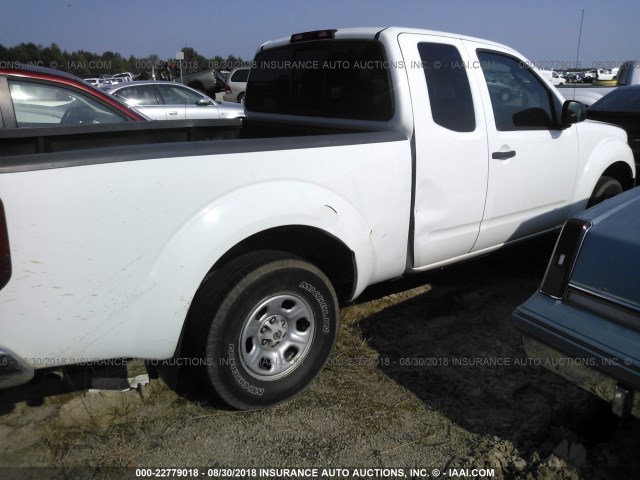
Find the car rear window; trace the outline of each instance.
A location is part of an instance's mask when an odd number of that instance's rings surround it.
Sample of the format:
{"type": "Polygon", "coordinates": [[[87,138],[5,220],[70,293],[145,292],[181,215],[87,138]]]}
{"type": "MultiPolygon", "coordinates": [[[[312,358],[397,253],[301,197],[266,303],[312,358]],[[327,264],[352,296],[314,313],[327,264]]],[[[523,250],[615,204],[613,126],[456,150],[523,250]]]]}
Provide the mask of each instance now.
{"type": "Polygon", "coordinates": [[[640,88],[634,87],[628,88],[630,87],[616,89],[603,97],[589,107],[589,111],[631,112],[640,113],[640,88]]]}
{"type": "Polygon", "coordinates": [[[248,83],[245,109],[254,112],[381,121],[389,120],[394,114],[393,98],[388,64],[382,46],[376,41],[325,41],[307,42],[266,50],[257,54],[248,83]]]}
{"type": "Polygon", "coordinates": [[[248,77],[249,75],[250,69],[246,68],[247,69],[240,69],[233,73],[231,80],[233,82],[247,82],[248,77]]]}

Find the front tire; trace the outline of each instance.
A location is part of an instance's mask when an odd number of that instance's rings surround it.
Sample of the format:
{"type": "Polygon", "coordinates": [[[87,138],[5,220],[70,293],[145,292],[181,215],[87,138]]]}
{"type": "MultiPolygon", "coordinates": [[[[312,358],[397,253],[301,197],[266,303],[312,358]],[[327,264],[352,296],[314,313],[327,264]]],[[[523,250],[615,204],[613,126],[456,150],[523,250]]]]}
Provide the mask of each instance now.
{"type": "Polygon", "coordinates": [[[337,336],[339,314],[335,291],[327,277],[315,266],[298,257],[275,251],[260,251],[241,256],[209,275],[195,296],[189,315],[188,347],[199,364],[199,379],[206,388],[230,406],[244,410],[262,408],[287,400],[305,389],[322,369],[332,350],[337,336]]]}
{"type": "Polygon", "coordinates": [[[586,208],[589,208],[623,192],[623,188],[621,182],[613,177],[603,176],[597,182],[586,208]]]}

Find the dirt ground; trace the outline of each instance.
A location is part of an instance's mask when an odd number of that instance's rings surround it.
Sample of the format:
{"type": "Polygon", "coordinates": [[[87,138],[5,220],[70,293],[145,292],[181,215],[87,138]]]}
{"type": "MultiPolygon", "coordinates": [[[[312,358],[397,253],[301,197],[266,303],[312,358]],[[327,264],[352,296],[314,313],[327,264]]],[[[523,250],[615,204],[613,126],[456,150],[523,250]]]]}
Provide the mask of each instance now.
{"type": "MultiPolygon", "coordinates": [[[[340,340],[327,366],[309,389],[293,400],[264,411],[236,412],[186,396],[172,378],[173,371],[164,369],[148,385],[125,393],[108,391],[93,394],[85,389],[96,379],[116,374],[98,367],[80,367],[42,376],[24,386],[0,393],[0,478],[98,478],[100,474],[114,473],[114,478],[135,478],[136,467],[262,468],[346,468],[349,478],[359,477],[394,478],[392,469],[423,468],[417,478],[434,478],[433,469],[438,469],[442,479],[458,475],[476,479],[472,469],[494,469],[487,478],[526,479],[587,479],[640,478],[640,421],[621,421],[609,413],[609,406],[553,374],[526,362],[520,339],[512,324],[511,311],[537,289],[555,239],[549,237],[451,268],[372,287],[356,303],[343,308],[340,340]],[[5,467],[53,467],[52,469],[3,468],[5,467]]],[[[140,361],[128,364],[128,376],[145,372],[140,361]]],[[[273,477],[299,478],[276,472],[273,477]]]]}

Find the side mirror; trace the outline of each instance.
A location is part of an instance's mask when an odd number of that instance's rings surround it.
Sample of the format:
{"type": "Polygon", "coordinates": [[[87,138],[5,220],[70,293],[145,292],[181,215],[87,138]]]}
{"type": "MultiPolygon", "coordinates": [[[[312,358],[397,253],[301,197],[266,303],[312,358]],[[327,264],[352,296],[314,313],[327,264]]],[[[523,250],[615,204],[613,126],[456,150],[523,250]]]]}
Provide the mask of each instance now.
{"type": "Polygon", "coordinates": [[[211,105],[211,101],[205,98],[200,98],[196,103],[197,106],[206,106],[211,105]]]}
{"type": "Polygon", "coordinates": [[[572,100],[568,100],[563,103],[561,118],[561,128],[567,128],[573,124],[581,122],[586,119],[586,108],[584,104],[580,102],[572,100]]]}

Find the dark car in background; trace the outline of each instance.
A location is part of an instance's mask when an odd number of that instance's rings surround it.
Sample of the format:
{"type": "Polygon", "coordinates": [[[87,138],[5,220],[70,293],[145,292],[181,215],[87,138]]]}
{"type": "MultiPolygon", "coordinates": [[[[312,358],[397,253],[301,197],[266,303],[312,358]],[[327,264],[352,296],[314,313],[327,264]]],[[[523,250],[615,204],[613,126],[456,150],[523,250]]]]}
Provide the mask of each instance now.
{"type": "Polygon", "coordinates": [[[99,90],[80,78],[57,70],[40,68],[0,68],[0,128],[44,127],[126,122],[147,120],[145,117],[117,99],[99,90]]]}
{"type": "Polygon", "coordinates": [[[621,127],[627,132],[629,145],[633,152],[636,164],[640,166],[640,85],[632,85],[618,88],[612,91],[591,105],[587,110],[587,118],[594,120],[610,123],[621,127]]]}
{"type": "MultiPolygon", "coordinates": [[[[215,97],[216,93],[224,91],[224,87],[226,79],[225,75],[221,72],[215,69],[210,69],[198,72],[187,72],[182,78],[182,82],[186,85],[208,95],[215,97]]],[[[176,73],[173,77],[174,80],[179,80],[180,76],[176,73]]]]}
{"type": "Polygon", "coordinates": [[[635,188],[595,206],[568,221],[564,226],[553,253],[540,289],[514,312],[515,325],[522,334],[527,355],[541,365],[612,404],[614,413],[623,417],[632,415],[640,419],[640,188],[635,188]]]}

